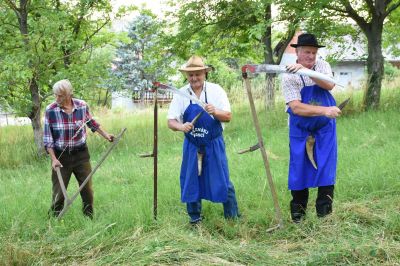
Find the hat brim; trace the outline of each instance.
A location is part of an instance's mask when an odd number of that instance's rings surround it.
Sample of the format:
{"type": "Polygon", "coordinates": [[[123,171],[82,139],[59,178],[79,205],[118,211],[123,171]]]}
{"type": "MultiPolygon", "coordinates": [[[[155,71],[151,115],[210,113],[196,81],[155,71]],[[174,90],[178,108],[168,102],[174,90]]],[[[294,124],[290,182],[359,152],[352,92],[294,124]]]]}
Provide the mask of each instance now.
{"type": "Polygon", "coordinates": [[[321,45],[309,44],[290,44],[290,46],[295,48],[303,46],[309,46],[318,48],[322,48],[326,46],[321,45]]]}
{"type": "Polygon", "coordinates": [[[212,69],[213,68],[209,67],[205,66],[207,67],[190,67],[180,68],[179,71],[182,72],[190,72],[202,70],[206,70],[206,72],[208,72],[212,70],[212,69]]]}

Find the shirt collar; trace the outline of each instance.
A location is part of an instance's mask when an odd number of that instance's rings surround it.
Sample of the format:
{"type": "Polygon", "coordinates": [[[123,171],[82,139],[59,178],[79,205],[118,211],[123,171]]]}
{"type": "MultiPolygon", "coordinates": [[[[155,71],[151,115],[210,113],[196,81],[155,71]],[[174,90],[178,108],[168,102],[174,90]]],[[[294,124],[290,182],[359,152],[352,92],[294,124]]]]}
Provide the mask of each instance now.
{"type": "MultiPolygon", "coordinates": [[[[189,84],[187,89],[190,95],[195,95],[195,94],[191,86],[189,85],[191,84],[189,84]]],[[[204,93],[206,93],[206,82],[205,80],[203,86],[200,96],[204,93]]]]}
{"type": "MultiPolygon", "coordinates": [[[[77,105],[74,98],[71,98],[72,103],[73,107],[72,108],[72,112],[73,112],[77,109],[77,105]]],[[[57,102],[57,107],[59,111],[65,112],[58,103],[57,102]]]]}

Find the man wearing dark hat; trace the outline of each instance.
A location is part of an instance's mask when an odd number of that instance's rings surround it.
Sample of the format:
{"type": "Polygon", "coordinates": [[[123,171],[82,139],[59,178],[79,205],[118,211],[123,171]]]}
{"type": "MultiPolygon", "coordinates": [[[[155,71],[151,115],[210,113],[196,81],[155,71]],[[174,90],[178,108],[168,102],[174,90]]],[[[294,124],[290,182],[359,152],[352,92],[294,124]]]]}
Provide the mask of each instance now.
{"type": "MultiPolygon", "coordinates": [[[[290,203],[291,217],[294,222],[300,222],[305,215],[309,196],[309,188],[318,187],[318,195],[316,201],[316,210],[318,217],[324,217],[332,212],[333,194],[336,177],[337,151],[336,119],[341,113],[330,91],[334,88],[334,84],[326,81],[299,75],[285,74],[282,81],[283,92],[289,117],[290,161],[289,165],[288,186],[293,198],[290,203]]],[[[294,73],[303,68],[314,70],[332,77],[331,66],[325,61],[317,58],[318,49],[325,46],[319,45],[313,34],[304,33],[299,35],[297,44],[291,44],[296,50],[297,59],[296,63],[286,67],[289,72],[294,73]]]]}
{"type": "Polygon", "coordinates": [[[201,213],[201,200],[204,199],[223,204],[225,218],[237,218],[239,214],[234,187],[230,179],[223,135],[223,123],[229,122],[232,116],[229,102],[225,91],[217,84],[206,82],[206,74],[212,69],[205,65],[201,57],[193,56],[187,62],[185,67],[179,69],[186,77],[190,83],[179,90],[198,98],[206,103],[204,110],[197,104],[188,99],[176,94],[171,102],[168,113],[168,126],[171,130],[184,132],[183,155],[180,176],[181,200],[186,203],[191,224],[197,224],[202,220],[201,213]],[[195,124],[191,122],[199,113],[203,113],[195,124]]]}

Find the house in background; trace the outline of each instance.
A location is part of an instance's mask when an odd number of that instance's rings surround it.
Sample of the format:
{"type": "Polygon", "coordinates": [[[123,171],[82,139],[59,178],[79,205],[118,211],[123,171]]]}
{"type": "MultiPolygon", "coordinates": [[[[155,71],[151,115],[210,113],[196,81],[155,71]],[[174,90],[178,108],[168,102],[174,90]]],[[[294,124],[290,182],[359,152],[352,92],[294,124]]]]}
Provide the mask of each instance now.
{"type": "MultiPolygon", "coordinates": [[[[128,91],[120,92],[116,91],[112,93],[112,109],[123,109],[127,111],[134,111],[139,109],[143,109],[145,107],[154,103],[154,91],[150,90],[133,90],[133,92],[128,91]]],[[[161,92],[157,94],[157,100],[160,106],[167,104],[172,101],[173,96],[173,92],[167,91],[162,93],[161,92]]]]}
{"type": "MultiPolygon", "coordinates": [[[[335,43],[328,43],[321,40],[320,43],[327,46],[318,50],[318,56],[323,59],[334,58],[333,63],[330,59],[334,79],[340,84],[344,86],[343,89],[347,89],[351,88],[360,90],[367,77],[366,60],[367,56],[364,45],[359,42],[353,42],[349,36],[345,38],[345,44],[335,43]]],[[[296,62],[296,58],[295,48],[291,47],[290,44],[297,43],[297,37],[303,32],[297,32],[290,43],[287,47],[281,60],[280,65],[292,64],[296,62]]],[[[384,52],[384,56],[388,62],[397,67],[400,67],[400,58],[396,58],[384,52]]]]}
{"type": "Polygon", "coordinates": [[[10,111],[6,111],[2,109],[2,106],[0,106],[0,127],[14,125],[20,126],[25,125],[27,125],[31,123],[31,120],[27,117],[18,117],[15,115],[17,114],[10,111]]]}
{"type": "Polygon", "coordinates": [[[130,97],[124,93],[116,91],[113,91],[112,93],[112,97],[111,108],[114,109],[123,109],[128,111],[132,111],[136,109],[132,99],[132,97],[130,97]]]}

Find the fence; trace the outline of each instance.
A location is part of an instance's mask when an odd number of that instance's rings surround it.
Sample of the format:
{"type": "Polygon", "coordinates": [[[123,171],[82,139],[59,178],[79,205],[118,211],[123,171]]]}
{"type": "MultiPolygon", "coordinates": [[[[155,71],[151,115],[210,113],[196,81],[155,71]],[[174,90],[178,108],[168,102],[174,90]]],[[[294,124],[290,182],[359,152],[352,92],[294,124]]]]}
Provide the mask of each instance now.
{"type": "MultiPolygon", "coordinates": [[[[150,91],[137,91],[133,93],[133,102],[136,103],[143,103],[148,104],[153,103],[154,99],[154,92],[150,91]]],[[[171,101],[173,97],[173,93],[168,91],[167,92],[160,94],[162,93],[158,93],[157,96],[157,101],[162,104],[171,102],[171,101]]]]}
{"type": "Polygon", "coordinates": [[[18,117],[17,118],[16,113],[0,113],[0,126],[19,125],[23,125],[30,124],[30,119],[27,117],[18,117]]]}

